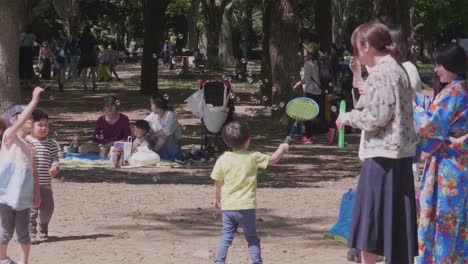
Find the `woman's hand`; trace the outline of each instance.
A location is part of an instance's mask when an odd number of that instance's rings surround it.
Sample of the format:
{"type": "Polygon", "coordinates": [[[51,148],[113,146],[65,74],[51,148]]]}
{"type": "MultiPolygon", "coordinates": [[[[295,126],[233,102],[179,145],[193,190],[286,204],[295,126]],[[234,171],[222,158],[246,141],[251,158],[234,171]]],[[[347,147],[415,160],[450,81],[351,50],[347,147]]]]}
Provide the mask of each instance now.
{"type": "Polygon", "coordinates": [[[358,81],[355,85],[354,87],[358,89],[360,95],[365,94],[367,93],[367,89],[366,85],[364,81],[358,81]]]}
{"type": "Polygon", "coordinates": [[[339,132],[342,128],[344,128],[345,124],[343,118],[344,120],[344,114],[340,114],[337,119],[336,121],[336,125],[339,132]]]}
{"type": "Polygon", "coordinates": [[[359,59],[355,57],[351,57],[353,58],[350,61],[349,66],[354,76],[358,76],[361,77],[361,64],[359,59]]]}

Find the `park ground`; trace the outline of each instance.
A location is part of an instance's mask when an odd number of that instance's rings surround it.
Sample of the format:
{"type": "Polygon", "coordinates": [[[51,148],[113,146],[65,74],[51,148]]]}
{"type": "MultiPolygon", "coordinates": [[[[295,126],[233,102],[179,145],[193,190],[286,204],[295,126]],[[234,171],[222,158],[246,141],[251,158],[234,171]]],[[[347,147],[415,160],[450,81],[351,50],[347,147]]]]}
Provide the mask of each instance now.
{"type": "MultiPolygon", "coordinates": [[[[221,230],[221,212],[214,209],[212,181],[209,176],[213,164],[192,164],[180,168],[100,169],[62,169],[60,177],[53,182],[56,207],[53,219],[50,225],[50,242],[32,246],[31,264],[62,263],[66,264],[79,263],[212,263],[221,230]]],[[[324,236],[337,220],[341,196],[350,188],[355,187],[355,179],[361,164],[357,156],[359,134],[353,134],[346,137],[347,146],[343,149],[328,145],[324,136],[317,135],[313,144],[301,146],[294,145],[280,163],[259,173],[257,222],[264,263],[324,263],[331,264],[346,263],[346,246],[324,236]]],[[[121,111],[133,120],[142,119],[148,114],[148,98],[139,94],[139,65],[125,65],[120,68],[123,82],[99,83],[98,93],[84,92],[78,82],[68,83],[64,94],[56,92],[54,83],[39,106],[49,111],[51,118],[51,136],[66,145],[75,134],[83,139],[91,135],[95,120],[102,112],[101,97],[108,94],[118,95],[121,100],[121,111]]],[[[252,149],[271,154],[286,135],[286,128],[272,122],[265,106],[255,105],[248,100],[256,86],[234,83],[234,89],[241,100],[236,107],[236,118],[249,121],[252,132],[252,149]]],[[[161,73],[160,80],[161,93],[167,93],[176,107],[180,121],[184,126],[184,149],[189,150],[192,144],[198,144],[200,132],[199,122],[186,108],[183,100],[195,91],[200,75],[182,76],[172,73],[161,73]]],[[[244,264],[249,262],[246,243],[240,230],[233,243],[228,256],[229,263],[244,264]]],[[[10,255],[16,260],[19,255],[18,244],[12,243],[10,255]]],[[[30,90],[24,90],[25,102],[29,99],[30,90]]]]}

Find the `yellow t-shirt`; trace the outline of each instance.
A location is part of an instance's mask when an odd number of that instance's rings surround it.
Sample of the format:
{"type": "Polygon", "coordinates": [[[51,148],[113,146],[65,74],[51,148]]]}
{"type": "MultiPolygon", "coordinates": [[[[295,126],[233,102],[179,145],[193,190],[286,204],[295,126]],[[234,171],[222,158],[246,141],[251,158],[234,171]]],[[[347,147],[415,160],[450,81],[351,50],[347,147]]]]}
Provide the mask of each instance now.
{"type": "Polygon", "coordinates": [[[270,156],[263,153],[244,150],[239,151],[231,152],[226,152],[221,156],[218,159],[211,174],[211,178],[217,181],[224,181],[221,192],[221,206],[222,210],[244,210],[256,208],[257,173],[257,168],[265,169],[268,165],[270,156]]]}

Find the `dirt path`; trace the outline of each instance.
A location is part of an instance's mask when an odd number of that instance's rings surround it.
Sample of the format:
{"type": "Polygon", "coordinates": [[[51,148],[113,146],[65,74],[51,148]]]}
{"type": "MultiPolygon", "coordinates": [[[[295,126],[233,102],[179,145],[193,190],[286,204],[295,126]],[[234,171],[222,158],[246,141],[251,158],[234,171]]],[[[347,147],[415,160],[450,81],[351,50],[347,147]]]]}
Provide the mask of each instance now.
{"type": "MultiPolygon", "coordinates": [[[[61,173],[62,178],[54,181],[56,209],[50,228],[51,242],[33,246],[30,263],[212,263],[220,234],[221,214],[213,208],[212,180],[208,177],[213,164],[192,164],[179,169],[159,168],[127,170],[93,169],[64,169],[61,173]]],[[[348,144],[344,150],[326,145],[324,136],[316,136],[316,143],[306,146],[294,146],[279,166],[268,168],[259,175],[258,205],[257,218],[264,263],[345,263],[346,247],[334,241],[322,237],[335,222],[342,194],[354,185],[354,179],[361,165],[357,157],[359,135],[351,135],[347,137],[348,144]]],[[[137,75],[128,70],[123,76],[129,78],[123,83],[112,83],[112,88],[102,83],[98,94],[86,93],[77,88],[68,89],[64,94],[53,94],[55,100],[42,102],[40,106],[50,111],[55,136],[63,143],[68,142],[73,135],[90,136],[95,120],[101,113],[101,96],[111,93],[118,94],[122,101],[122,111],[134,120],[143,118],[147,113],[147,98],[140,96],[131,80],[137,75]]],[[[242,100],[236,111],[238,118],[248,120],[253,131],[252,148],[271,153],[285,136],[284,128],[271,124],[268,116],[257,114],[252,117],[252,108],[262,108],[248,103],[249,92],[241,90],[238,94],[242,100]]],[[[198,142],[199,132],[199,122],[180,104],[194,91],[188,88],[196,86],[196,80],[190,81],[181,89],[173,89],[178,85],[176,80],[168,80],[163,91],[171,96],[171,100],[180,103],[177,107],[181,122],[185,125],[184,136],[185,149],[198,142]]],[[[242,236],[237,236],[229,253],[229,263],[249,263],[246,243],[242,236]]],[[[17,245],[13,243],[10,254],[16,259],[19,253],[17,245]]]]}

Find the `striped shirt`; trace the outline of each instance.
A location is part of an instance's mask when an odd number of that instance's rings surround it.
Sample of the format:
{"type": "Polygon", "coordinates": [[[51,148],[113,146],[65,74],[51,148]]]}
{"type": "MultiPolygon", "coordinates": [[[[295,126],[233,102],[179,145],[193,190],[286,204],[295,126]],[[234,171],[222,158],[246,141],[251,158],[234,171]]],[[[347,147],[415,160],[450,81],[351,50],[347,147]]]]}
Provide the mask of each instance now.
{"type": "Polygon", "coordinates": [[[60,149],[58,144],[56,141],[47,139],[43,141],[37,139],[29,136],[25,139],[33,145],[36,151],[36,166],[39,178],[39,185],[51,185],[51,176],[49,171],[52,166],[59,166],[59,151],[60,149]]]}

